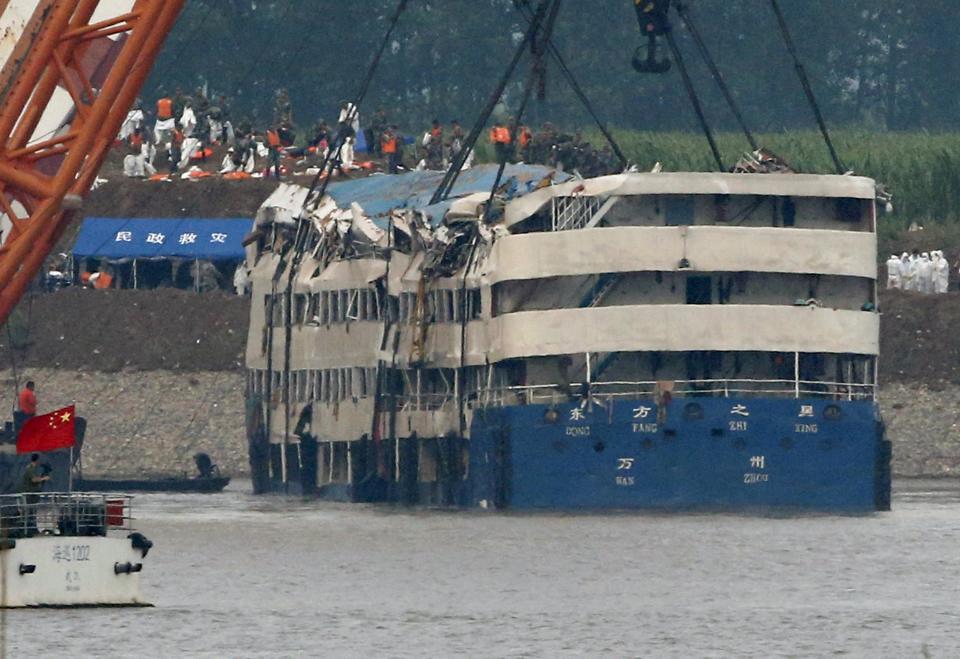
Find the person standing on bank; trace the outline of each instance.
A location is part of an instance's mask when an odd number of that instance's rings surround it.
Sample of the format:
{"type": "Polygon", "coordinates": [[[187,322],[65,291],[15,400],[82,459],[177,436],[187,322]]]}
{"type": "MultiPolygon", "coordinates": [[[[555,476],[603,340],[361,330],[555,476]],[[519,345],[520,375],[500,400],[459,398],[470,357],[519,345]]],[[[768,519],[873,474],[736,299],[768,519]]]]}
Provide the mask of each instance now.
{"type": "Polygon", "coordinates": [[[36,415],[37,405],[37,400],[35,392],[35,384],[32,380],[27,382],[23,390],[21,390],[18,396],[18,409],[24,416],[24,420],[31,418],[36,415]]]}
{"type": "Polygon", "coordinates": [[[18,408],[14,415],[14,423],[15,433],[19,433],[20,429],[26,421],[36,415],[37,407],[37,400],[35,392],[35,383],[32,381],[28,381],[23,389],[18,393],[18,408]]]}

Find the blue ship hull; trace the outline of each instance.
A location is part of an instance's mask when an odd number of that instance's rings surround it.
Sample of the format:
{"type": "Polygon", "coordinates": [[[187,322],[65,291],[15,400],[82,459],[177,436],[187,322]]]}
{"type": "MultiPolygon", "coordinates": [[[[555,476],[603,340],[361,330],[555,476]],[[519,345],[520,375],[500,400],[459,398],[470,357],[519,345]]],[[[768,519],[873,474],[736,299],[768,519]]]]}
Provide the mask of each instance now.
{"type": "Polygon", "coordinates": [[[599,510],[604,509],[690,509],[751,510],[776,508],[818,511],[859,512],[889,509],[890,451],[874,401],[701,398],[687,398],[669,402],[661,414],[653,400],[619,400],[611,405],[529,405],[479,410],[471,430],[469,489],[471,506],[517,509],[599,510]]]}

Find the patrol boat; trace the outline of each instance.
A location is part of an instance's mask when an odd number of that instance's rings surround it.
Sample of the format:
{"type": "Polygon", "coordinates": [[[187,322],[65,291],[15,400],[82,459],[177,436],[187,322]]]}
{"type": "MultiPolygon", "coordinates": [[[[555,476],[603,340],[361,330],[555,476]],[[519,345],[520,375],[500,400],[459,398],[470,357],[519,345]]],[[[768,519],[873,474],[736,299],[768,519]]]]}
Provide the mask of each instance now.
{"type": "Polygon", "coordinates": [[[484,165],[463,173],[447,202],[428,203],[442,173],[414,172],[331,184],[321,200],[304,188],[282,185],[259,211],[247,247],[253,287],[247,361],[248,434],[255,491],[293,492],[338,499],[521,509],[791,509],[866,512],[890,507],[890,444],[885,440],[877,402],[878,314],[875,182],[860,176],[781,173],[628,173],[582,180],[543,167],[508,165],[496,194],[489,194],[497,167],[484,165]]]}
{"type": "Polygon", "coordinates": [[[140,575],[152,542],[131,527],[131,496],[109,494],[44,493],[0,496],[0,607],[133,606],[148,605],[141,594],[140,575]]]}

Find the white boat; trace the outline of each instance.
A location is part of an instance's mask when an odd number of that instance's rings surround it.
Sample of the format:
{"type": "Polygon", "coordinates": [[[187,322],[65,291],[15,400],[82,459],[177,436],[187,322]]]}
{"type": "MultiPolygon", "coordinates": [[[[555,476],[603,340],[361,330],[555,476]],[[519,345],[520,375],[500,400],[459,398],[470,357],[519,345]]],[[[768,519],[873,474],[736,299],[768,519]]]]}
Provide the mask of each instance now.
{"type": "Polygon", "coordinates": [[[133,531],[131,511],[132,497],[124,495],[77,493],[42,493],[0,496],[0,607],[135,606],[149,605],[141,595],[140,578],[151,543],[144,535],[133,531]]]}

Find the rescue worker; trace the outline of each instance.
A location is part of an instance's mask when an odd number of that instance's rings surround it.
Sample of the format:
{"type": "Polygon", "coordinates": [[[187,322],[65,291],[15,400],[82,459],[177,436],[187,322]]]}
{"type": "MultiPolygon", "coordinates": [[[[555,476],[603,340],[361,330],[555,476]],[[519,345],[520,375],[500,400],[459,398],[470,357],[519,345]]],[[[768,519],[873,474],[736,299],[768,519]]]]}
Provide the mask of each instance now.
{"type": "Polygon", "coordinates": [[[175,128],[175,122],[173,110],[173,101],[169,97],[165,96],[157,100],[157,118],[155,126],[154,135],[157,144],[168,142],[170,136],[175,128]]]}
{"type": "Polygon", "coordinates": [[[933,265],[927,252],[922,253],[917,265],[917,290],[922,293],[927,294],[932,293],[932,287],[933,265]]]}
{"type": "Polygon", "coordinates": [[[179,170],[179,164],[182,158],[182,152],[183,134],[179,131],[174,131],[173,137],[168,154],[168,170],[171,175],[175,173],[179,170]]]}
{"type": "Polygon", "coordinates": [[[510,160],[511,154],[511,147],[512,141],[509,129],[503,121],[497,121],[494,125],[490,132],[490,141],[494,146],[497,162],[501,164],[505,164],[510,160]]]}
{"type": "Polygon", "coordinates": [[[197,119],[191,103],[190,101],[186,101],[180,119],[180,126],[184,137],[192,137],[197,127],[197,119]]]}
{"type": "Polygon", "coordinates": [[[91,277],[94,289],[103,290],[111,288],[113,281],[113,277],[109,270],[108,266],[105,265],[101,265],[98,272],[98,275],[94,281],[91,277]]]}
{"type": "Polygon", "coordinates": [[[449,158],[453,160],[457,157],[463,148],[464,134],[462,128],[457,120],[453,120],[451,123],[448,147],[449,158]]]}
{"type": "Polygon", "coordinates": [[[354,159],[354,148],[356,136],[360,129],[360,121],[359,110],[353,103],[344,101],[342,104],[338,122],[342,147],[340,151],[341,168],[341,173],[352,168],[354,159]]]}
{"type": "Polygon", "coordinates": [[[913,290],[913,272],[912,263],[908,252],[903,252],[900,258],[900,281],[901,289],[907,291],[913,290]]]}
{"type": "Polygon", "coordinates": [[[388,160],[388,173],[393,174],[397,174],[401,163],[400,148],[400,140],[398,135],[396,126],[392,125],[383,133],[380,139],[382,153],[388,160]]]}
{"type": "Polygon", "coordinates": [[[37,409],[37,400],[35,392],[35,384],[32,380],[26,382],[25,387],[18,393],[18,410],[23,421],[36,415],[37,409]]]}
{"type": "Polygon", "coordinates": [[[433,119],[430,130],[428,134],[429,140],[425,142],[426,152],[426,165],[428,169],[435,170],[439,170],[443,168],[443,130],[439,120],[433,119]]]}
{"type": "Polygon", "coordinates": [[[281,178],[280,163],[280,154],[281,144],[279,134],[276,129],[269,129],[266,134],[267,144],[269,150],[268,159],[269,157],[267,173],[269,177],[270,168],[273,168],[277,179],[281,178]]]}
{"type": "Polygon", "coordinates": [[[901,281],[900,268],[901,260],[894,254],[892,254],[886,262],[887,274],[887,289],[897,289],[901,287],[901,281]]]}
{"type": "Polygon", "coordinates": [[[529,163],[533,162],[532,158],[533,142],[533,135],[528,127],[521,125],[518,129],[518,141],[520,149],[521,158],[525,163],[529,163]]]}
{"type": "Polygon", "coordinates": [[[139,133],[144,121],[144,115],[141,103],[139,99],[128,113],[121,127],[118,138],[123,141],[131,140],[135,134],[139,133]]]}
{"type": "Polygon", "coordinates": [[[948,293],[949,287],[949,263],[940,250],[933,253],[937,256],[934,265],[934,292],[940,294],[948,293]]]}

